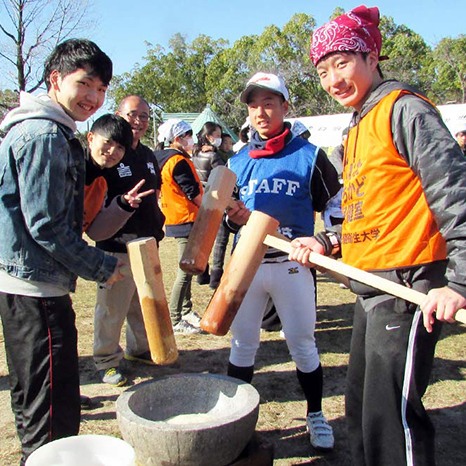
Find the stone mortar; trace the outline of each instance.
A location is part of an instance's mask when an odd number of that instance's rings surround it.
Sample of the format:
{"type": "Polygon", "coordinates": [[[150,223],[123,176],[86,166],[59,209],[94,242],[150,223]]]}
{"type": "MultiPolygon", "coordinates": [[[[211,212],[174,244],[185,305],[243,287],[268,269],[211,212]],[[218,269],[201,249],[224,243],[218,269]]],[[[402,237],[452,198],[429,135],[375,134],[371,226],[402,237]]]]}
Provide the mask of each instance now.
{"type": "Polygon", "coordinates": [[[253,434],[257,422],[259,407],[259,395],[253,386],[237,379],[222,375],[204,373],[200,374],[180,374],[168,376],[142,383],[126,391],[117,399],[116,406],[117,418],[123,438],[133,446],[136,454],[137,464],[141,466],[170,466],[174,465],[191,466],[224,466],[236,459],[245,447],[253,434]]]}

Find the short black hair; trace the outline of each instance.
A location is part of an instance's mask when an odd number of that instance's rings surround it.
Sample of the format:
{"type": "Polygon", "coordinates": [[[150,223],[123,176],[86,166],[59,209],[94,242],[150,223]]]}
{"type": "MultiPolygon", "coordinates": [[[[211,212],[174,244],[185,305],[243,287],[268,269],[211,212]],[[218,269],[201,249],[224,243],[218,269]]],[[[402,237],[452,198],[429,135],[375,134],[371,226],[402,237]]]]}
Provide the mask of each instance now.
{"type": "Polygon", "coordinates": [[[57,45],[45,62],[43,78],[48,90],[50,89],[50,75],[54,70],[58,70],[63,77],[79,69],[85,69],[93,76],[100,78],[104,85],[108,86],[113,74],[113,65],[111,59],[92,41],[85,39],[69,39],[57,45]]]}
{"type": "Polygon", "coordinates": [[[111,139],[125,147],[125,150],[130,149],[133,142],[133,137],[131,125],[123,118],[114,114],[105,114],[94,121],[90,130],[90,132],[98,134],[106,138],[111,139]]]}

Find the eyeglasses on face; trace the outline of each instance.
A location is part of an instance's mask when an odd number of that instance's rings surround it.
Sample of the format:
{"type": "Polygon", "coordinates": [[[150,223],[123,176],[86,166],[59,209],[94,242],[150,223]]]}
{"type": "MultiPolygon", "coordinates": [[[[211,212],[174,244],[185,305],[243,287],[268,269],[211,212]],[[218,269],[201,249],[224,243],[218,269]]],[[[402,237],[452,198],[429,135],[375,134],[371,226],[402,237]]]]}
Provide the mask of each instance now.
{"type": "Polygon", "coordinates": [[[136,111],[132,111],[127,113],[126,114],[126,115],[129,119],[134,121],[138,119],[139,119],[139,121],[144,123],[149,121],[150,117],[147,113],[142,113],[140,114],[136,111]]]}

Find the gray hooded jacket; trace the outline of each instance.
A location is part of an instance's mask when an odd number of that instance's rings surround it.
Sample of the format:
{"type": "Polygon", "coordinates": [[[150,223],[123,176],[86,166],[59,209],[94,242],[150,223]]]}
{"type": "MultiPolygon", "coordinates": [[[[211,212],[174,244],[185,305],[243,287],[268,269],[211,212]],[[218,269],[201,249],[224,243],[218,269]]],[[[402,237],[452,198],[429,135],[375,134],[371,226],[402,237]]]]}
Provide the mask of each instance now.
{"type": "MultiPolygon", "coordinates": [[[[425,292],[434,287],[448,286],[466,297],[466,161],[458,145],[445,125],[437,108],[416,95],[408,94],[402,97],[394,104],[391,122],[393,141],[399,153],[419,178],[428,204],[437,222],[439,229],[447,244],[447,260],[418,267],[383,272],[379,273],[392,280],[425,292]]],[[[386,80],[374,89],[360,111],[353,114],[352,126],[356,124],[385,96],[394,90],[405,89],[418,94],[420,93],[406,84],[393,80],[386,80]]],[[[359,294],[372,294],[360,284],[352,283],[352,290],[359,294]]]]}
{"type": "Polygon", "coordinates": [[[0,269],[0,291],[16,294],[23,291],[29,282],[34,284],[32,295],[40,294],[40,283],[50,292],[55,286],[56,294],[74,290],[77,276],[104,283],[115,270],[116,259],[106,255],[100,250],[90,247],[82,238],[83,200],[85,167],[82,147],[74,135],[76,124],[61,107],[47,96],[37,96],[21,93],[20,106],[9,113],[1,124],[1,130],[9,131],[0,146],[0,269]]]}

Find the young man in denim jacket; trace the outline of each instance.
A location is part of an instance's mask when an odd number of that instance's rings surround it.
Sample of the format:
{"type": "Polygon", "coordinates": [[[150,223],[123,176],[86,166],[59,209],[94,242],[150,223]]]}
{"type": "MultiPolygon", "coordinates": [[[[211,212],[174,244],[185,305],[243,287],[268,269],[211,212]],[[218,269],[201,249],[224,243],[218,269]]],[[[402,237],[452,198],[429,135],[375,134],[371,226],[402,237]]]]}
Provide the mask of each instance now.
{"type": "Polygon", "coordinates": [[[71,39],[57,46],[45,63],[44,74],[48,94],[39,96],[21,93],[20,106],[9,113],[0,128],[8,132],[0,147],[0,304],[0,308],[10,380],[12,405],[18,434],[22,445],[21,466],[34,450],[51,440],[78,434],[80,420],[80,404],[77,338],[74,313],[69,293],[75,289],[77,276],[100,282],[112,283],[121,277],[117,260],[90,246],[82,239],[83,205],[85,162],[82,146],[74,136],[77,121],[85,121],[101,107],[112,73],[112,61],[92,41],[71,39]]]}

